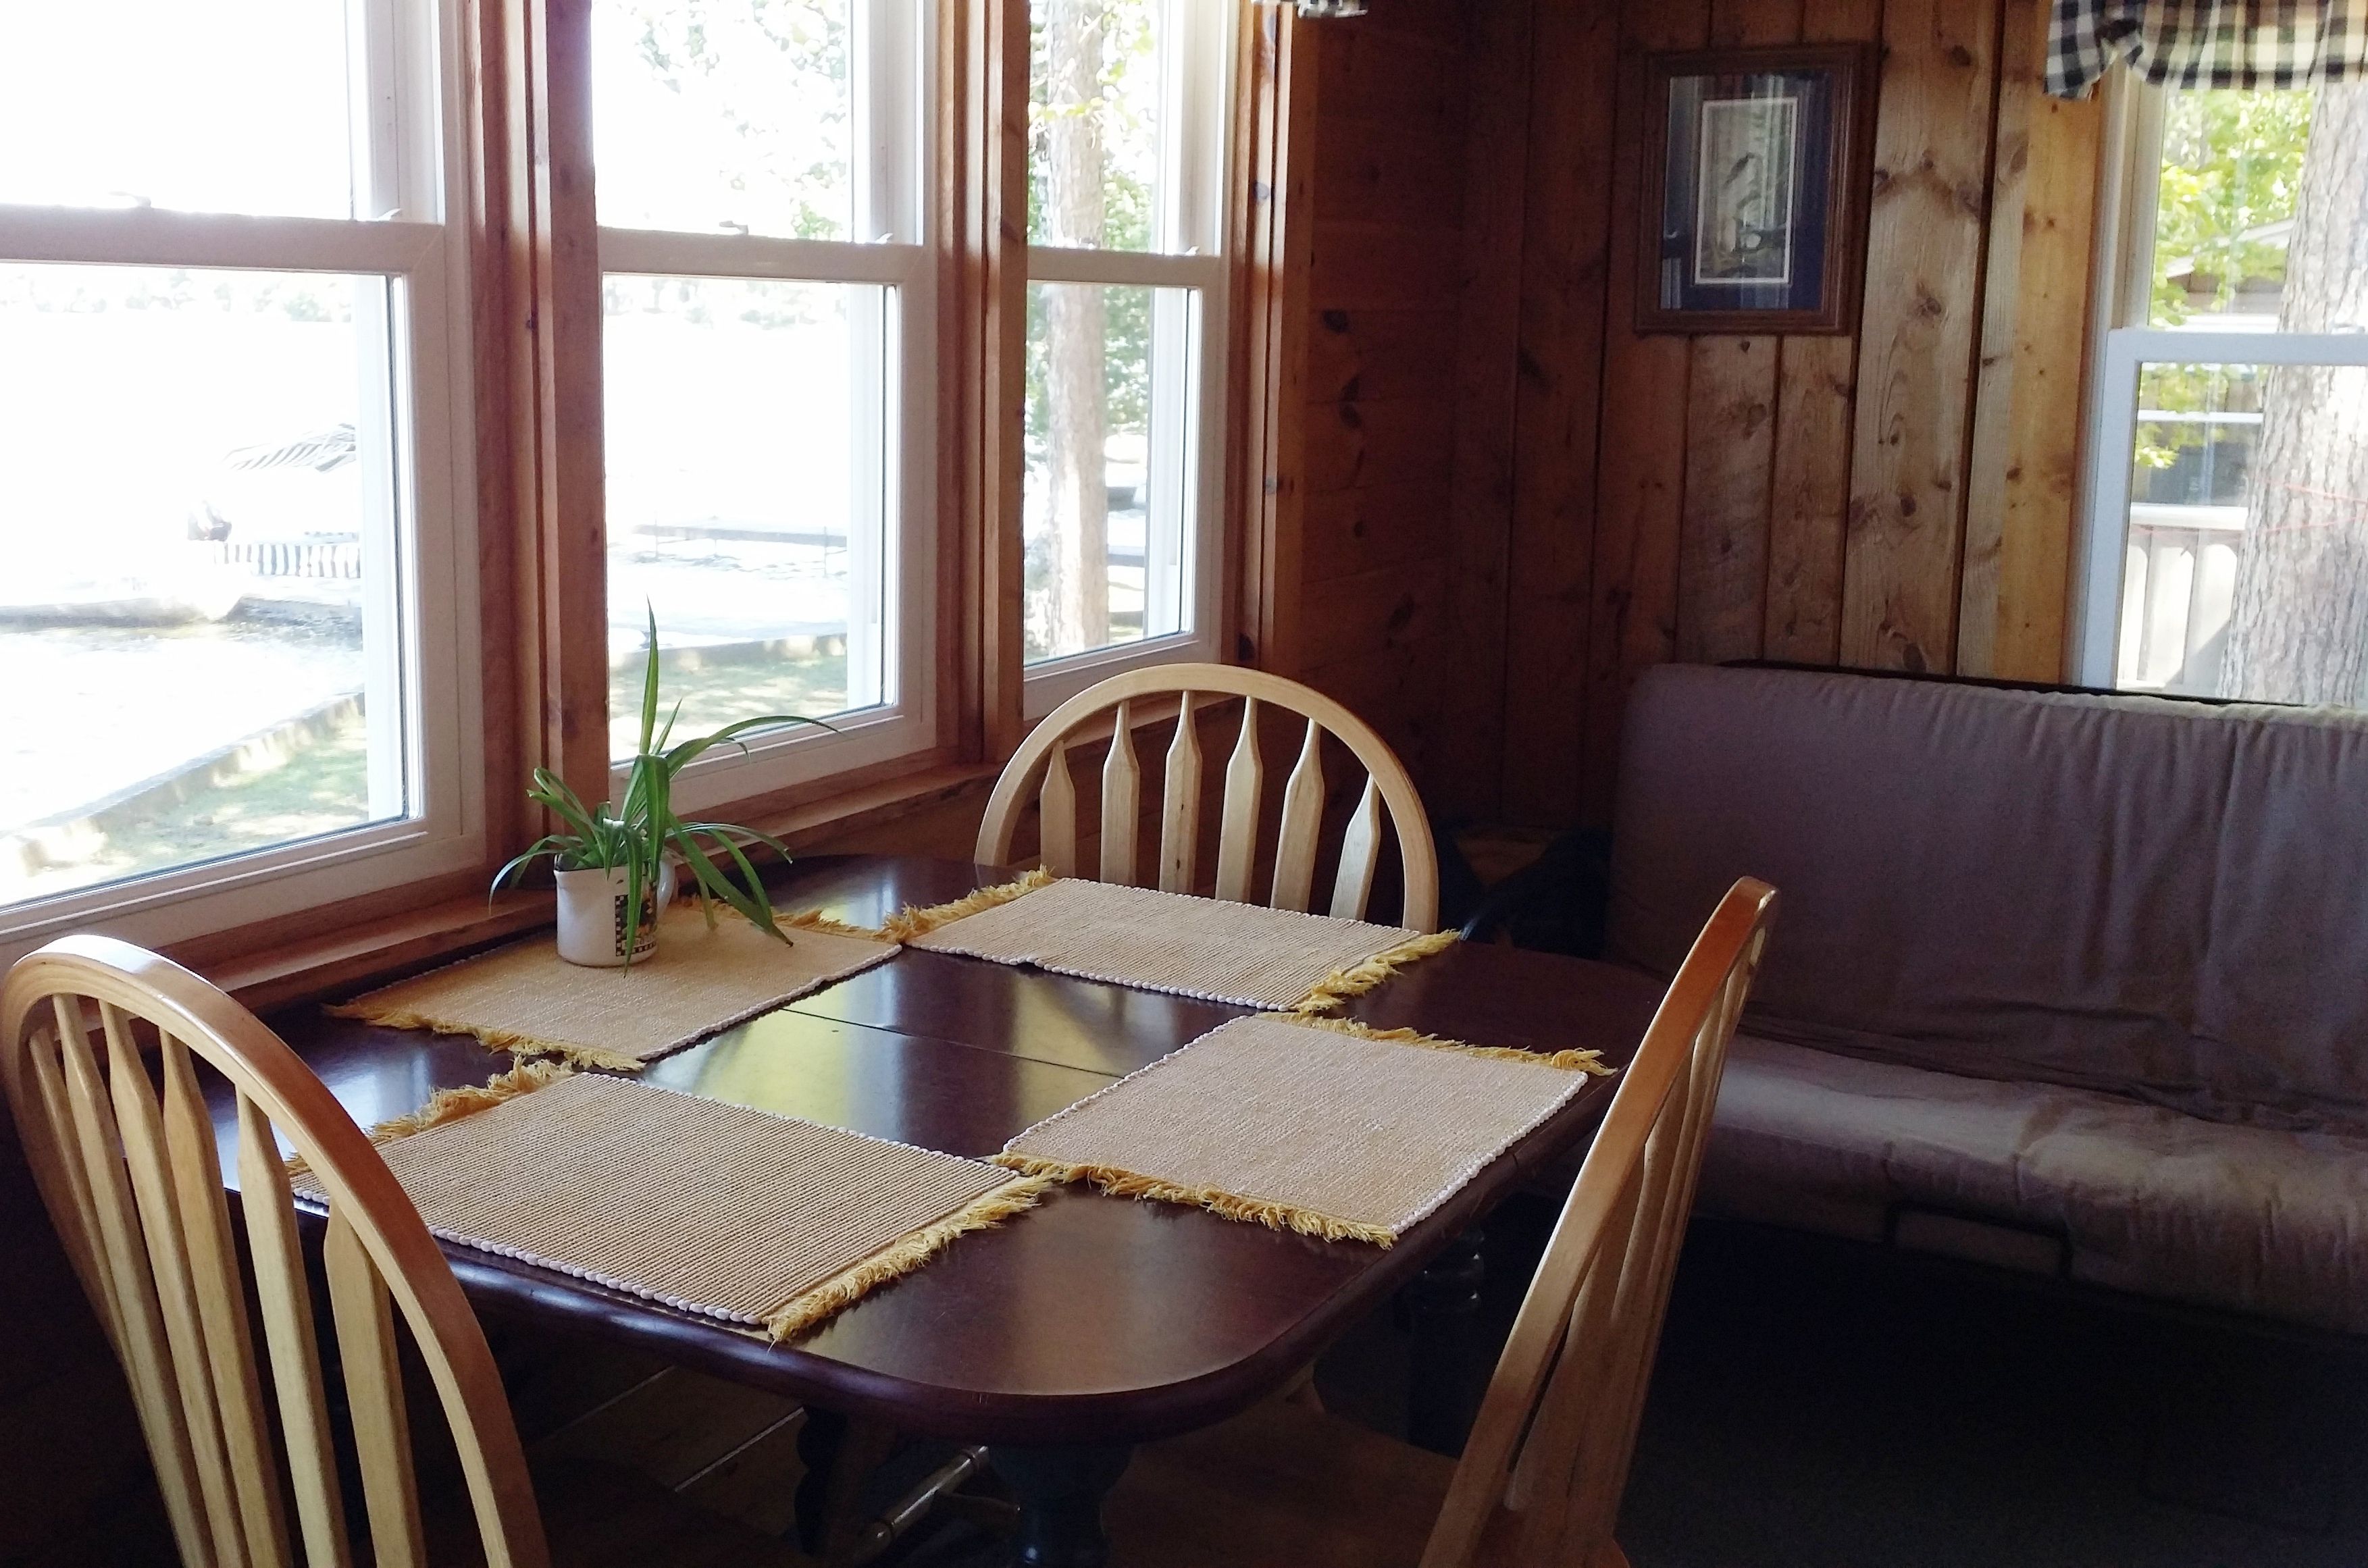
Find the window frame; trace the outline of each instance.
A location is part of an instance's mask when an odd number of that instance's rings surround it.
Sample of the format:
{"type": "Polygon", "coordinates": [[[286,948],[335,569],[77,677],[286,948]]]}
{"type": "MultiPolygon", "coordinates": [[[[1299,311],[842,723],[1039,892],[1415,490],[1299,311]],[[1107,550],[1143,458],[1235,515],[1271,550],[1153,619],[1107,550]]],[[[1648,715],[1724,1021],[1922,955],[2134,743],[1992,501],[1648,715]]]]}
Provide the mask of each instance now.
{"type": "Polygon", "coordinates": [[[391,412],[394,421],[397,579],[383,590],[400,597],[402,728],[409,815],[0,906],[0,963],[64,931],[94,927],[153,946],[334,906],[479,866],[486,858],[476,453],[473,438],[475,312],[467,212],[472,186],[464,115],[465,53],[460,6],[444,0],[361,0],[353,7],[372,47],[355,62],[355,116],[370,137],[359,199],[383,216],[343,219],[137,209],[0,205],[0,262],[382,276],[390,281],[391,412]]]}
{"type": "Polygon", "coordinates": [[[2155,233],[2168,88],[2152,86],[2118,69],[2107,78],[2109,140],[2095,289],[2104,307],[2096,312],[2080,491],[2082,512],[2068,649],[2072,678],[2078,684],[2116,690],[2126,606],[2123,604],[2141,375],[2147,365],[2368,366],[2368,334],[2329,334],[2151,325],[2155,233]]]}
{"type": "MultiPolygon", "coordinates": [[[[131,883],[142,909],[97,908],[67,920],[162,948],[261,1006],[305,996],[547,922],[548,889],[485,895],[492,871],[552,825],[523,799],[529,770],[543,766],[589,799],[610,790],[599,228],[594,204],[590,7],[529,0],[361,0],[384,18],[418,5],[437,24],[369,85],[372,104],[424,68],[444,84],[438,119],[390,156],[441,176],[444,419],[421,421],[421,441],[446,433],[436,473],[452,505],[449,551],[421,550],[419,591],[452,580],[451,614],[421,632],[422,661],[449,660],[452,680],[421,699],[427,721],[455,736],[429,803],[451,806],[459,830],[422,858],[407,844],[293,847],[294,866],[254,857],[197,869],[223,894],[131,883]]],[[[905,555],[929,631],[908,642],[905,690],[928,697],[905,738],[870,761],[818,734],[780,749],[816,761],[773,770],[721,765],[687,774],[681,804],[767,829],[802,848],[856,833],[902,845],[989,781],[1048,704],[1116,666],[1174,658],[1254,659],[1242,631],[1265,620],[1270,500],[1258,487],[1286,290],[1261,286],[1283,233],[1279,180],[1259,180],[1291,141],[1269,45],[1292,59],[1290,13],[1264,25],[1263,0],[1180,0],[1216,12],[1229,46],[1207,51],[1209,112],[1224,117],[1203,169],[1224,247],[1182,262],[1218,306],[1200,330],[1197,631],[1189,640],[1125,644],[1039,669],[1025,665],[1023,518],[1030,9],[1028,0],[909,1],[938,21],[921,48],[928,119],[915,133],[928,174],[913,187],[913,239],[931,300],[903,311],[903,347],[933,351],[933,377],[907,377],[935,448],[907,453],[905,555]]],[[[204,217],[224,234],[259,235],[274,220],[204,217]]],[[[164,225],[181,215],[115,215],[164,225]]],[[[15,956],[0,923],[0,962],[15,956]]]]}
{"type": "MultiPolygon", "coordinates": [[[[1228,513],[1231,313],[1235,247],[1235,206],[1224,187],[1235,159],[1238,8],[1204,0],[1157,0],[1164,9],[1158,24],[1189,39],[1161,82],[1163,124],[1178,130],[1162,140],[1161,247],[1143,250],[1026,244],[1022,290],[1039,282],[1186,290],[1189,324],[1174,334],[1167,354],[1182,361],[1170,372],[1181,384],[1182,406],[1166,412],[1180,423],[1184,528],[1180,542],[1190,629],[1023,664],[1022,719],[1030,724],[1084,688],[1123,671],[1163,663],[1223,660],[1228,589],[1235,565],[1228,513]]],[[[1161,388],[1154,383],[1153,440],[1159,440],[1161,388]]],[[[1018,0],[1023,40],[1031,19],[1026,0],[1018,0]]],[[[1024,505],[1012,524],[1024,527],[1024,505]]]]}

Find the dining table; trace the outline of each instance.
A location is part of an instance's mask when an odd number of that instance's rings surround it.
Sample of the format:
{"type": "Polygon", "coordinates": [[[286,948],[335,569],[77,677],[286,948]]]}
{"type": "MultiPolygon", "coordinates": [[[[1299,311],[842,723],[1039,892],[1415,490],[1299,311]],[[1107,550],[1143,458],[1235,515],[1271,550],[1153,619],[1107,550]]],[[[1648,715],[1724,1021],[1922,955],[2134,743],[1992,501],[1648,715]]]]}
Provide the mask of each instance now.
{"type": "MultiPolygon", "coordinates": [[[[1579,1092],[1389,1246],[1325,1240],[1224,1218],[1192,1206],[1109,1197],[1087,1186],[1062,1186],[1012,1221],[962,1237],[928,1264],[781,1344],[583,1279],[451,1243],[444,1251],[482,1317],[603,1339],[806,1403],[812,1410],[984,1449],[1020,1509],[1012,1560],[1039,1568],[1088,1568],[1106,1560],[1099,1506],[1137,1444],[1218,1424],[1285,1388],[1345,1331],[1395,1299],[1413,1316],[1419,1355],[1411,1402],[1415,1439],[1452,1450],[1476,1392],[1463,1348],[1479,1301],[1478,1224],[1511,1194],[1569,1175],[1620,1079],[1590,1076],[1579,1092]]],[[[1252,1010],[907,947],[892,959],[647,1065],[647,1083],[951,1154],[985,1159],[1029,1127],[1252,1010]]],[[[1543,1052],[1590,1047],[1614,1070],[1634,1056],[1663,990],[1652,977],[1613,964],[1467,941],[1410,964],[1342,1009],[1364,1025],[1543,1052]]],[[[511,1061],[468,1037],[370,1026],[306,1003],[268,1019],[364,1127],[416,1111],[440,1089],[482,1083],[511,1061]]],[[[1008,880],[1008,869],[906,856],[827,856],[799,859],[776,878],[775,904],[866,926],[1008,880]]]]}

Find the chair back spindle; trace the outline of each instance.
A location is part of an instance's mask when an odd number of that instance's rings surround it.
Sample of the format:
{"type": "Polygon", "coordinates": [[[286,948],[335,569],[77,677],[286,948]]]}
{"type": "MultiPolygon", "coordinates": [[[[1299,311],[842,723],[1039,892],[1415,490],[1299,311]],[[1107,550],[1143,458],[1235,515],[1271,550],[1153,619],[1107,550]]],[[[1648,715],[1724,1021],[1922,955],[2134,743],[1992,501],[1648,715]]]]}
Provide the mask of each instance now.
{"type": "Polygon", "coordinates": [[[989,802],[974,852],[982,864],[1010,864],[1018,831],[1031,792],[1038,807],[1041,862],[1057,876],[1079,875],[1076,802],[1066,751],[1079,731],[1108,711],[1112,728],[1101,778],[1099,881],[1180,892],[1197,891],[1204,770],[1196,718],[1206,699],[1240,699],[1241,723],[1224,770],[1213,892],[1218,899],[1254,903],[1265,781],[1258,730],[1266,710],[1280,710],[1304,720],[1296,758],[1283,786],[1268,904],[1301,912],[1314,909],[1327,795],[1324,752],[1326,736],[1342,745],[1364,770],[1365,780],[1342,837],[1326,914],[1366,919],[1377,879],[1385,826],[1395,830],[1402,872],[1401,924],[1429,932],[1438,925],[1438,876],[1435,846],[1412,779],[1378,734],[1340,704],[1305,687],[1262,672],[1215,665],[1169,665],[1126,672],[1070,699],[1041,723],[1006,766],[989,802]],[[1178,699],[1178,715],[1162,769],[1156,870],[1147,879],[1137,862],[1142,779],[1132,722],[1141,699],[1171,696],[1178,699]]]}
{"type": "Polygon", "coordinates": [[[376,1151],[315,1075],[265,1025],[199,978],[154,955],[109,938],[72,936],[23,959],[0,984],[0,1075],[44,1204],[128,1375],[178,1550],[186,1568],[347,1568],[357,1560],[344,1509],[314,1315],[283,1137],[329,1199],[323,1253],[329,1307],[359,1465],[370,1552],[379,1568],[424,1568],[427,1561],[394,1327],[399,1313],[430,1375],[467,1482],[489,1568],[546,1568],[545,1543],[516,1428],[485,1339],[443,1256],[376,1151]],[[258,1344],[222,1170],[222,1146],[197,1071],[199,1060],[228,1081],[235,1111],[231,1124],[258,1344]]]}
{"type": "Polygon", "coordinates": [[[1676,976],[1618,1090],[1574,1185],[1497,1368],[1422,1560],[1422,1568],[1464,1568],[1483,1559],[1520,1568],[1613,1568],[1625,1562],[1611,1539],[1725,1056],[1775,912],[1775,890],[1747,878],[1728,892],[1676,976]]]}

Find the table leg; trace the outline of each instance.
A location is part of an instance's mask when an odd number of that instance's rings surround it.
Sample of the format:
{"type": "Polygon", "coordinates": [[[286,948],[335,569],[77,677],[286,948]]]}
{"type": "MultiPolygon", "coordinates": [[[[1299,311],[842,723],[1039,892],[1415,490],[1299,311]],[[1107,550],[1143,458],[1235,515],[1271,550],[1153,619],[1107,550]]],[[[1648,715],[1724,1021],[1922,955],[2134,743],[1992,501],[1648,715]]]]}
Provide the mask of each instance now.
{"type": "Polygon", "coordinates": [[[1475,1411],[1477,1388],[1473,1372],[1474,1339],[1486,1269],[1481,1250],[1485,1236],[1476,1227],[1459,1237],[1403,1290],[1412,1335],[1408,1398],[1408,1437],[1416,1446],[1449,1456],[1459,1455],[1475,1411]]]}
{"type": "Polygon", "coordinates": [[[990,1447],[988,1462],[1010,1487],[1020,1507],[1019,1526],[1008,1562],[1019,1568],[1103,1568],[1110,1557],[1100,1516],[1101,1502],[1121,1476],[1131,1458],[1131,1448],[1122,1445],[1044,1448],[990,1447]]]}

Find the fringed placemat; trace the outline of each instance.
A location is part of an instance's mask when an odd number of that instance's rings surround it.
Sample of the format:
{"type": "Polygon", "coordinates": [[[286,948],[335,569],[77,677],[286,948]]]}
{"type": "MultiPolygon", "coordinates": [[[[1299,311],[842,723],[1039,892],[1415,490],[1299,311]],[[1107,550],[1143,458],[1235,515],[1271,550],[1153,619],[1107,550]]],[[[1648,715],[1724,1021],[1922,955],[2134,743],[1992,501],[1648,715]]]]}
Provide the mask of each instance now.
{"type": "MultiPolygon", "coordinates": [[[[481,1091],[447,1092],[419,1116],[375,1132],[388,1165],[432,1232],[447,1241],[542,1267],[689,1312],[785,1339],[816,1324],[882,1284],[917,1268],[960,1234],[992,1226],[1034,1205],[1048,1181],[983,1164],[614,1077],[547,1073],[509,1075],[481,1091]]],[[[319,1197],[300,1170],[294,1185],[319,1197]]]]}
{"type": "Polygon", "coordinates": [[[719,910],[712,929],[695,907],[678,905],[662,917],[657,952],[626,969],[588,969],[564,961],[546,935],[404,980],[328,1010],[380,1026],[472,1035],[493,1049],[560,1057],[579,1065],[627,1072],[894,957],[894,943],[825,922],[784,918],[791,941],[786,945],[729,910],[719,910]]]}
{"type": "Polygon", "coordinates": [[[1380,1032],[1336,1020],[1259,1017],[1237,1019],[1019,1134],[995,1162],[1027,1174],[1090,1182],[1114,1195],[1199,1205],[1227,1217],[1335,1240],[1359,1240],[1387,1247],[1606,1070],[1594,1051],[1568,1051],[1552,1056],[1440,1040],[1405,1030],[1380,1032]]]}
{"type": "Polygon", "coordinates": [[[1403,964],[1452,945],[1456,937],[1084,880],[1049,878],[1041,873],[936,910],[908,911],[887,929],[916,948],[1036,967],[1057,973],[1237,1006],[1319,1013],[1378,983],[1403,964]]]}

